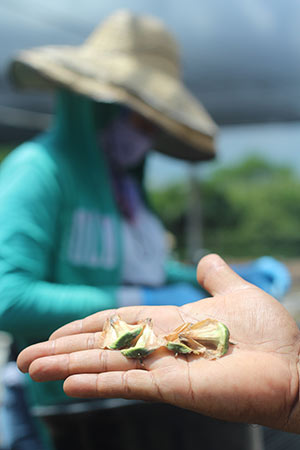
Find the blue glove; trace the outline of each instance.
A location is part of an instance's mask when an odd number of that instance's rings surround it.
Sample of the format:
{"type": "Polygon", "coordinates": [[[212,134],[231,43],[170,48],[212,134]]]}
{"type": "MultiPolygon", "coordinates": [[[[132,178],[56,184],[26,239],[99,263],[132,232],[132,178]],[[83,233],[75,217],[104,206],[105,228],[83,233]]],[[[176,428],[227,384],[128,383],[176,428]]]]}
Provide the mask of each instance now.
{"type": "Polygon", "coordinates": [[[200,288],[197,289],[192,285],[188,283],[177,283],[168,285],[158,288],[142,288],[142,304],[151,306],[156,305],[172,305],[181,306],[181,305],[199,300],[208,296],[206,292],[200,288]]]}
{"type": "Polygon", "coordinates": [[[239,275],[249,282],[254,284],[279,300],[284,296],[291,286],[291,276],[286,266],[279,261],[271,257],[264,256],[248,264],[244,264],[231,266],[239,275]]]}

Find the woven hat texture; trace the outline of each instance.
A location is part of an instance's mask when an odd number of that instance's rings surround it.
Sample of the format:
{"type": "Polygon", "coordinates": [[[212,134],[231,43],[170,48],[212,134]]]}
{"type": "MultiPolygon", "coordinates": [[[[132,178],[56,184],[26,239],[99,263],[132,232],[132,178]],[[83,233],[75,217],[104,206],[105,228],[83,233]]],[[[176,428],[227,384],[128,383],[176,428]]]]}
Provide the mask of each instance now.
{"type": "Polygon", "coordinates": [[[174,37],[159,19],[147,15],[138,16],[126,10],[119,10],[109,17],[97,27],[81,46],[47,46],[21,51],[11,63],[10,74],[14,83],[21,88],[53,88],[62,86],[101,102],[114,102],[123,104],[141,114],[159,126],[159,131],[155,148],[163,153],[188,160],[206,160],[215,157],[214,138],[218,128],[203,106],[189,91],[184,85],[181,79],[181,65],[178,45],[174,37]]]}

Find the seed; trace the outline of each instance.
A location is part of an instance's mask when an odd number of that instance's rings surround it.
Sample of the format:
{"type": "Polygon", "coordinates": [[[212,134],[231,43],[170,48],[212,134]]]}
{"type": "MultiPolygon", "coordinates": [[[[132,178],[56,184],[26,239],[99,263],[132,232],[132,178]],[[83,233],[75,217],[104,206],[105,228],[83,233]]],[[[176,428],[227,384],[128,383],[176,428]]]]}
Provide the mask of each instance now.
{"type": "Polygon", "coordinates": [[[199,348],[203,347],[207,348],[205,352],[206,356],[212,356],[219,357],[223,355],[227,352],[229,345],[229,331],[227,327],[222,323],[216,320],[211,319],[208,319],[198,322],[190,327],[180,338],[183,342],[187,341],[187,345],[196,346],[196,350],[198,344],[199,348]]]}
{"type": "Polygon", "coordinates": [[[169,350],[173,351],[175,354],[179,353],[183,354],[187,354],[192,353],[193,350],[184,344],[179,341],[177,342],[168,342],[166,346],[169,350]]]}
{"type": "Polygon", "coordinates": [[[156,336],[153,330],[153,324],[150,318],[144,320],[135,325],[131,325],[122,320],[118,315],[114,315],[106,320],[99,342],[99,347],[117,350],[121,350],[122,354],[128,358],[134,358],[142,360],[160,347],[165,347],[176,354],[189,354],[200,355],[209,359],[215,359],[224,355],[228,350],[230,341],[229,340],[230,336],[229,331],[225,324],[213,319],[207,319],[193,324],[189,322],[184,323],[169,334],[165,336],[156,336]]]}
{"type": "Polygon", "coordinates": [[[153,329],[152,319],[146,319],[144,322],[144,327],[142,333],[138,338],[134,346],[121,351],[123,355],[129,358],[134,358],[141,359],[147,356],[160,347],[163,346],[164,342],[154,334],[153,329]]]}
{"type": "Polygon", "coordinates": [[[100,342],[100,348],[119,349],[125,348],[130,346],[137,337],[142,333],[144,326],[142,323],[135,325],[128,325],[125,321],[121,320],[117,314],[106,320],[102,334],[100,342]]]}
{"type": "Polygon", "coordinates": [[[172,333],[164,337],[166,338],[167,344],[167,348],[168,348],[176,353],[191,353],[203,356],[210,359],[215,359],[223,355],[227,352],[229,345],[229,330],[224,324],[216,320],[211,319],[207,319],[194,324],[187,323],[178,328],[172,333]]]}

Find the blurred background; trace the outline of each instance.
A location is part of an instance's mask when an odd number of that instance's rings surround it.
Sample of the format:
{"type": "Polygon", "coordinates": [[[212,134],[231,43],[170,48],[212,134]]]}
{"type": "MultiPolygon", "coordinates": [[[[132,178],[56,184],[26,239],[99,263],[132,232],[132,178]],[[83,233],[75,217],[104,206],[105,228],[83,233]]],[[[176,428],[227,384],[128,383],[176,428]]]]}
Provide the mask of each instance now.
{"type": "Polygon", "coordinates": [[[214,161],[202,163],[187,163],[153,152],[148,159],[146,176],[147,188],[153,208],[158,212],[170,234],[170,240],[174,254],[184,261],[195,262],[206,252],[218,252],[231,263],[248,261],[263,255],[270,255],[284,262],[291,272],[293,285],[283,302],[300,323],[300,196],[300,2],[296,0],[218,0],[208,1],[188,0],[176,3],[172,0],[101,0],[53,0],[49,3],[38,0],[0,0],[0,161],[17,145],[45,129],[51,120],[53,101],[51,94],[32,92],[18,92],[10,86],[6,71],[9,61],[18,50],[43,45],[79,45],[99,22],[115,10],[123,7],[139,13],[149,13],[161,18],[176,36],[180,44],[183,63],[183,77],[187,85],[203,104],[220,127],[217,139],[217,155],[214,161]]]}
{"type": "Polygon", "coordinates": [[[270,255],[285,261],[291,270],[294,283],[291,298],[300,291],[300,234],[300,149],[300,3],[296,0],[227,0],[202,1],[192,0],[174,5],[173,0],[129,0],[125,2],[114,0],[100,2],[93,0],[54,0],[47,4],[38,0],[0,0],[0,156],[1,160],[16,145],[46,128],[51,118],[53,104],[51,94],[32,92],[17,92],[10,86],[6,72],[8,62],[19,49],[50,44],[79,45],[98,23],[116,9],[125,7],[139,13],[149,13],[162,18],[180,42],[183,65],[183,77],[187,85],[202,102],[220,127],[217,143],[217,156],[213,162],[190,164],[153,152],[147,163],[147,187],[153,206],[160,215],[169,231],[174,253],[183,260],[194,261],[209,250],[220,253],[229,260],[241,261],[265,255],[270,255]]]}

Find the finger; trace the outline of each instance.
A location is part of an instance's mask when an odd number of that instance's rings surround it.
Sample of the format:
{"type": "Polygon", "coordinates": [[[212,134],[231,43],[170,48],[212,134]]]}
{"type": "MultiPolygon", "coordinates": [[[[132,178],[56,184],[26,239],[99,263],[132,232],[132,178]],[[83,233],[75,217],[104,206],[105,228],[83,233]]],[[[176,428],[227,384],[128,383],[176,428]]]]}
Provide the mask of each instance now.
{"type": "Polygon", "coordinates": [[[244,280],[231,269],[220,256],[213,254],[206,256],[200,260],[197,269],[197,278],[200,285],[212,295],[226,295],[232,293],[237,290],[246,288],[252,285],[244,280]]]}
{"type": "Polygon", "coordinates": [[[102,332],[90,333],[67,336],[53,340],[35,344],[23,350],[18,356],[17,361],[18,368],[23,372],[27,372],[30,365],[36,359],[43,357],[56,355],[90,349],[99,348],[99,340],[102,332]]]}
{"type": "Polygon", "coordinates": [[[108,371],[125,370],[125,371],[139,367],[140,367],[140,361],[126,358],[121,352],[107,350],[95,349],[93,350],[79,351],[73,353],[44,357],[34,360],[29,367],[29,374],[34,381],[49,381],[65,379],[69,376],[74,374],[91,373],[100,373],[108,371]]]}
{"type": "Polygon", "coordinates": [[[95,374],[81,374],[68,377],[64,383],[64,390],[66,394],[73,397],[88,398],[124,398],[129,399],[156,400],[163,401],[153,373],[142,370],[131,370],[126,372],[120,371],[95,374]]]}
{"type": "Polygon", "coordinates": [[[85,318],[71,322],[61,327],[52,333],[49,339],[50,340],[56,339],[63,336],[78,334],[83,333],[87,333],[101,331],[106,319],[116,313],[116,310],[111,309],[111,310],[100,311],[85,318]]]}
{"type": "Polygon", "coordinates": [[[150,312],[151,307],[135,306],[131,306],[133,307],[120,308],[116,310],[107,310],[96,313],[87,317],[83,319],[72,322],[62,327],[57,330],[50,336],[50,340],[55,339],[62,336],[71,335],[82,333],[88,333],[100,331],[102,330],[107,317],[111,317],[112,315],[117,314],[125,321],[128,323],[134,323],[138,322],[142,318],[151,317],[150,312]]]}

